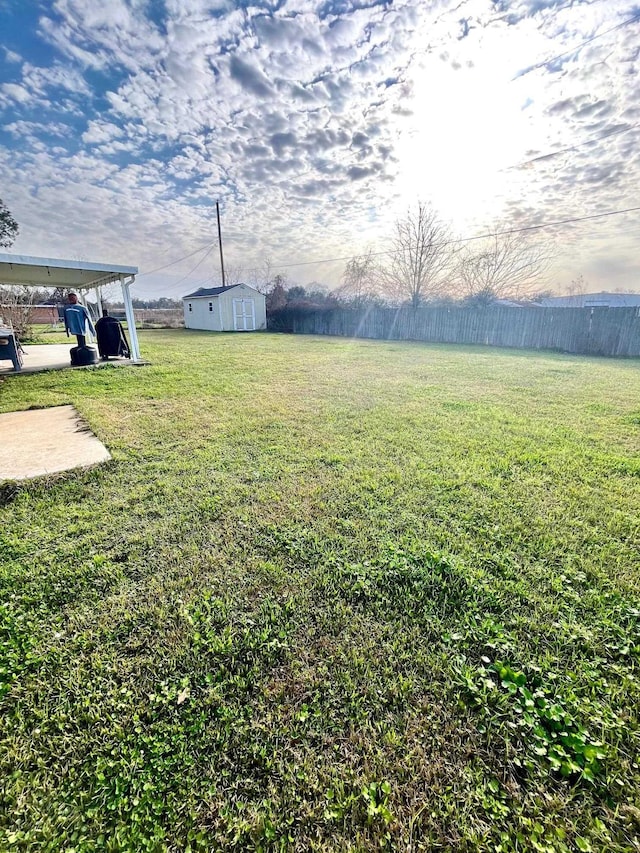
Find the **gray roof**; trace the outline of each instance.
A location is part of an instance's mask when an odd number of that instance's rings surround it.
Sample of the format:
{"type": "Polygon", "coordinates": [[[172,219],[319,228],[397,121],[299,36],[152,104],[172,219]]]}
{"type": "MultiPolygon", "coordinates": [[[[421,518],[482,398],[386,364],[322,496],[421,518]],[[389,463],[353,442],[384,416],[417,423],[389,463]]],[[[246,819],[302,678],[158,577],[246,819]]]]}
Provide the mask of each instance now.
{"type": "Polygon", "coordinates": [[[238,283],[233,285],[211,288],[201,288],[194,292],[183,297],[183,299],[217,296],[240,285],[238,283]]]}
{"type": "Polygon", "coordinates": [[[588,307],[640,307],[640,294],[636,293],[624,293],[598,292],[566,296],[550,297],[542,299],[540,304],[544,307],[573,307],[577,308],[588,307]]]}

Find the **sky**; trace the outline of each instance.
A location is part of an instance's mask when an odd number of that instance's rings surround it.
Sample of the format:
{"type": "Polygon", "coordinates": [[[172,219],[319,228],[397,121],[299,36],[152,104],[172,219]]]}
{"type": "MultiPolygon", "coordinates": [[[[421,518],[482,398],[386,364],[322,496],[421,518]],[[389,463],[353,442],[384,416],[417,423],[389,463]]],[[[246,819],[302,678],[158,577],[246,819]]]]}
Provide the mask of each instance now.
{"type": "MultiPolygon", "coordinates": [[[[500,228],[521,228],[640,207],[640,4],[626,0],[168,0],[0,0],[0,195],[21,227],[13,253],[134,265],[140,268],[133,295],[179,297],[199,286],[220,285],[215,202],[220,202],[225,263],[238,279],[250,282],[266,268],[286,274],[291,283],[338,285],[348,258],[366,251],[388,252],[395,222],[420,200],[430,204],[462,240],[500,228]]],[[[588,290],[640,290],[640,211],[541,229],[534,234],[555,257],[545,285],[562,293],[581,275],[588,290]]]]}

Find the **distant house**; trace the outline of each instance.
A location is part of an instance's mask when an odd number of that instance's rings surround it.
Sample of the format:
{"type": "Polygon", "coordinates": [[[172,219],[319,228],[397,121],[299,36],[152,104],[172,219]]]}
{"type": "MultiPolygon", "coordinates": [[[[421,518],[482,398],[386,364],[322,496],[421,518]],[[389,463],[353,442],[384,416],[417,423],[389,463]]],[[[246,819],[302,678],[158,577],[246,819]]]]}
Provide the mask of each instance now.
{"type": "Polygon", "coordinates": [[[264,295],[244,283],[216,288],[201,288],[183,298],[185,328],[217,331],[254,331],[266,328],[266,301],[264,295]]]}
{"type": "Polygon", "coordinates": [[[542,299],[539,304],[545,307],[592,308],[599,307],[605,307],[609,308],[620,307],[640,307],[640,294],[632,293],[618,293],[601,292],[569,296],[549,297],[542,299]]]}
{"type": "Polygon", "coordinates": [[[41,304],[32,304],[28,303],[11,304],[0,304],[0,316],[4,312],[11,318],[11,313],[17,311],[21,312],[28,317],[28,322],[36,324],[54,324],[58,322],[58,310],[55,305],[41,304]]]}
{"type": "Polygon", "coordinates": [[[37,304],[32,307],[31,316],[31,322],[39,324],[54,324],[58,322],[58,313],[57,306],[46,304],[37,304]]]}

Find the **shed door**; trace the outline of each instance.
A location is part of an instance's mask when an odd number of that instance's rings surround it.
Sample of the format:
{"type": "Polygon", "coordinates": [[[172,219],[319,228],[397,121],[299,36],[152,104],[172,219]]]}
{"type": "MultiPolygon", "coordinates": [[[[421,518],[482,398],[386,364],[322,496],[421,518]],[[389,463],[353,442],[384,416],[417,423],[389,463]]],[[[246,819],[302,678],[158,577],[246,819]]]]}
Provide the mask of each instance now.
{"type": "Polygon", "coordinates": [[[233,299],[234,330],[239,331],[251,331],[255,330],[255,306],[253,298],[233,299]]]}

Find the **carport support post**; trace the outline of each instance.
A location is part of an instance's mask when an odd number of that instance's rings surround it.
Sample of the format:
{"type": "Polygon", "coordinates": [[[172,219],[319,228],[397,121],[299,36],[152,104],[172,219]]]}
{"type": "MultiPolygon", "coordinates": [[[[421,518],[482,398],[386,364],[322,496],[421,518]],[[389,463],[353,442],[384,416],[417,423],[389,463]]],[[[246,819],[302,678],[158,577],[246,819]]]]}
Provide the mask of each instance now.
{"type": "MultiPolygon", "coordinates": [[[[83,305],[91,317],[91,313],[88,306],[87,295],[85,290],[79,290],[78,295],[79,302],[83,305]]],[[[87,329],[84,330],[87,332],[86,336],[91,343],[96,339],[94,335],[87,329]]]]}
{"type": "Polygon", "coordinates": [[[133,276],[129,281],[125,281],[125,278],[121,275],[120,280],[122,290],[123,300],[127,322],[131,346],[131,350],[132,360],[137,361],[141,360],[139,346],[135,324],[135,320],[130,291],[130,285],[136,279],[133,276]]]}
{"type": "Polygon", "coordinates": [[[101,290],[99,286],[94,288],[97,310],[97,318],[95,319],[100,319],[102,317],[103,309],[103,305],[102,301],[101,290]]]}

